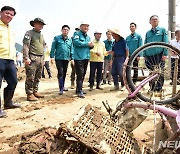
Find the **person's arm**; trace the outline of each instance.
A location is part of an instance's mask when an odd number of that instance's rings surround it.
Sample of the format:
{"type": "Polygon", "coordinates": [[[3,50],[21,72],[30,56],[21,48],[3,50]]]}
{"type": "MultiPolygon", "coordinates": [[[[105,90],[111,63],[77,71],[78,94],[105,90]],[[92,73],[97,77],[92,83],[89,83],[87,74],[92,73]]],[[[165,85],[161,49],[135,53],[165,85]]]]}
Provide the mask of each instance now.
{"type": "MultiPolygon", "coordinates": [[[[138,43],[138,48],[142,46],[143,45],[143,41],[141,36],[139,36],[138,43]]],[[[142,52],[138,55],[137,60],[140,60],[140,57],[143,57],[143,53],[142,52]]]]}
{"type": "Polygon", "coordinates": [[[30,46],[31,38],[30,32],[29,31],[27,32],[26,33],[23,40],[23,60],[26,65],[28,65],[32,62],[31,61],[29,58],[29,50],[30,46]]]}
{"type": "MultiPolygon", "coordinates": [[[[77,33],[76,32],[73,38],[73,41],[74,45],[78,47],[83,47],[81,48],[86,47],[91,47],[92,48],[93,47],[93,43],[90,41],[81,41],[80,38],[79,34],[77,33]]],[[[88,37],[88,36],[87,35],[87,37],[88,37]]],[[[88,39],[87,38],[87,40],[88,40],[88,39]]]]}
{"type": "MultiPolygon", "coordinates": [[[[43,34],[42,36],[43,40],[43,47],[46,45],[43,34]]],[[[43,61],[45,58],[45,54],[43,50],[43,61]]],[[[47,48],[47,50],[48,50],[48,49],[47,48]]]]}
{"type": "Polygon", "coordinates": [[[145,45],[147,42],[147,34],[146,32],[144,43],[145,45]]]}
{"type": "Polygon", "coordinates": [[[74,49],[72,39],[71,40],[71,45],[70,52],[70,56],[71,60],[74,60],[74,49]]]}
{"type": "Polygon", "coordinates": [[[90,48],[90,52],[95,53],[99,52],[97,51],[98,49],[96,43],[96,41],[94,40],[91,42],[93,46],[94,47],[90,48]]]}
{"type": "Polygon", "coordinates": [[[54,37],[51,47],[50,56],[50,60],[53,65],[55,55],[56,45],[56,37],[54,37]]]}
{"type": "Polygon", "coordinates": [[[108,54],[111,54],[113,58],[114,54],[114,48],[115,40],[112,44],[112,50],[109,51],[108,54]]]}
{"type": "Polygon", "coordinates": [[[129,49],[126,49],[126,57],[129,57],[129,49]]]}
{"type": "Polygon", "coordinates": [[[143,41],[141,36],[139,36],[138,43],[138,47],[141,47],[143,45],[143,41]]]}
{"type": "Polygon", "coordinates": [[[125,40],[125,46],[126,54],[126,58],[129,57],[129,49],[125,40]]]}
{"type": "MultiPolygon", "coordinates": [[[[96,49],[98,49],[96,45],[94,47],[94,44],[92,49],[90,49],[90,51],[91,53],[98,56],[101,56],[102,53],[98,52],[98,50],[96,49]]],[[[91,43],[96,43],[94,41],[91,43]]]]}
{"type": "Polygon", "coordinates": [[[103,55],[105,56],[109,56],[107,55],[111,54],[111,51],[106,51],[105,42],[103,42],[103,55]]]}
{"type": "Polygon", "coordinates": [[[50,56],[50,58],[54,58],[55,57],[56,43],[56,37],[54,37],[51,47],[50,56]]]}
{"type": "Polygon", "coordinates": [[[111,54],[111,51],[106,51],[106,48],[103,49],[103,55],[105,56],[109,56],[107,55],[111,54]]]}
{"type": "MultiPolygon", "coordinates": [[[[147,42],[147,34],[146,32],[144,43],[145,45],[147,42]]],[[[145,50],[142,54],[143,57],[146,57],[146,52],[145,50]]]]}
{"type": "MultiPolygon", "coordinates": [[[[168,34],[166,30],[167,29],[163,29],[163,40],[161,40],[165,43],[168,43],[168,34]]],[[[163,60],[165,60],[167,55],[168,55],[168,50],[164,48],[163,51],[163,60]]]]}

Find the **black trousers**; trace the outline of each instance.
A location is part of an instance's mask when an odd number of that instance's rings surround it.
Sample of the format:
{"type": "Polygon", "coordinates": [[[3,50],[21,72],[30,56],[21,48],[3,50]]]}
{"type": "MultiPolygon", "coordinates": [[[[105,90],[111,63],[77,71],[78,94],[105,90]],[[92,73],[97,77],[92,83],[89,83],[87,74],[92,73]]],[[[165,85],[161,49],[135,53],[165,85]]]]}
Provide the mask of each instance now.
{"type": "Polygon", "coordinates": [[[45,77],[45,71],[44,73],[45,69],[46,67],[47,72],[50,78],[51,77],[52,77],[50,69],[49,61],[45,61],[44,66],[42,72],[42,77],[45,77]]]}
{"type": "MultiPolygon", "coordinates": [[[[158,66],[159,67],[160,67],[162,71],[164,71],[165,63],[165,61],[162,61],[162,53],[159,54],[151,56],[147,56],[145,62],[146,65],[148,69],[153,70],[154,70],[154,68],[158,66]]],[[[164,84],[164,72],[161,74],[160,74],[159,78],[157,80],[153,81],[150,82],[150,84],[151,90],[156,91],[160,91],[162,88],[164,84]]]]}
{"type": "Polygon", "coordinates": [[[58,78],[63,78],[63,82],[65,83],[65,80],[68,66],[69,61],[67,60],[60,60],[56,59],[55,62],[56,62],[56,66],[58,71],[57,78],[60,79],[58,78]]]}
{"type": "Polygon", "coordinates": [[[15,90],[18,80],[17,79],[17,72],[15,64],[13,60],[0,59],[0,89],[2,85],[2,81],[4,77],[5,81],[6,79],[7,85],[6,89],[9,90],[15,90]]]}
{"type": "Polygon", "coordinates": [[[94,84],[95,72],[96,74],[96,79],[97,85],[100,84],[102,76],[102,72],[103,62],[90,62],[90,73],[89,80],[90,86],[93,86],[94,84]]]}
{"type": "Polygon", "coordinates": [[[133,81],[134,83],[137,82],[138,76],[138,60],[136,58],[133,63],[133,72],[134,70],[133,81]]]}
{"type": "Polygon", "coordinates": [[[75,80],[75,73],[76,75],[75,67],[75,63],[74,66],[71,62],[71,74],[70,79],[71,77],[71,82],[74,82],[75,80]]]}
{"type": "Polygon", "coordinates": [[[76,88],[77,92],[81,92],[82,91],[82,87],[84,79],[86,74],[88,63],[89,60],[87,59],[83,60],[74,60],[75,64],[76,76],[77,76],[76,83],[77,87],[76,88]]]}

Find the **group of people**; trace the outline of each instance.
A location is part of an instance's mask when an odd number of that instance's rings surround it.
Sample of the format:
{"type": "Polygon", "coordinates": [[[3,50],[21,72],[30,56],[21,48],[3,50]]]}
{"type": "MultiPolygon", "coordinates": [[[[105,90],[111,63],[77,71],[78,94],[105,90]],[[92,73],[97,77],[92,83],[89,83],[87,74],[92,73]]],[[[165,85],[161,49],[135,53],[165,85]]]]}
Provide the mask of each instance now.
{"type": "MultiPolygon", "coordinates": [[[[57,76],[59,87],[59,94],[62,95],[64,91],[68,91],[65,87],[67,69],[70,60],[72,70],[71,85],[73,88],[75,79],[74,74],[76,74],[76,89],[75,91],[78,97],[83,98],[86,93],[83,89],[83,85],[89,61],[90,61],[89,92],[93,90],[95,78],[96,76],[96,89],[102,90],[101,84],[111,83],[111,74],[113,79],[114,85],[113,91],[123,90],[124,85],[122,69],[126,58],[132,55],[133,52],[138,48],[143,45],[142,36],[136,33],[137,24],[133,23],[130,23],[130,28],[131,34],[124,39],[121,34],[118,28],[109,28],[106,33],[107,37],[107,40],[101,41],[102,31],[94,31],[94,38],[92,41],[87,33],[89,29],[89,23],[85,22],[81,22],[80,27],[76,29],[72,37],[68,36],[70,29],[69,25],[63,25],[61,29],[61,34],[54,37],[50,52],[51,63],[55,63],[57,68],[57,76]],[[107,71],[109,68],[108,79],[107,76],[107,71]],[[119,81],[121,82],[121,86],[119,86],[119,81]]],[[[49,63],[44,63],[45,53],[48,52],[44,48],[46,45],[45,40],[41,32],[45,23],[43,19],[39,18],[35,18],[34,20],[30,21],[30,25],[34,28],[25,33],[23,40],[23,61],[25,65],[26,73],[25,89],[28,101],[36,101],[44,96],[38,92],[38,88],[44,64],[48,67],[49,63]]],[[[14,35],[11,32],[9,24],[10,22],[16,14],[15,9],[9,6],[5,6],[1,8],[0,27],[1,30],[0,37],[0,89],[1,87],[3,78],[7,81],[7,86],[4,90],[4,109],[17,108],[21,106],[12,102],[12,100],[17,83],[17,78],[16,67],[14,63],[15,57],[16,56],[14,35]]],[[[146,34],[144,43],[155,42],[164,42],[168,43],[168,37],[166,29],[158,26],[159,22],[159,17],[156,15],[151,16],[149,21],[152,27],[146,34]]],[[[153,70],[153,65],[148,65],[156,62],[155,56],[160,62],[164,62],[168,53],[157,48],[152,50],[151,52],[145,52],[143,56],[145,56],[145,62],[148,68],[153,70]]],[[[163,75],[158,79],[160,84],[156,85],[152,85],[152,89],[156,91],[161,91],[164,80],[163,75]]],[[[133,65],[135,66],[133,80],[135,82],[137,81],[138,73],[137,68],[141,55],[138,56],[133,65]]],[[[1,107],[1,98],[0,100],[0,117],[6,116],[6,114],[1,107]]],[[[50,73],[48,73],[50,78],[52,77],[50,73]]]]}

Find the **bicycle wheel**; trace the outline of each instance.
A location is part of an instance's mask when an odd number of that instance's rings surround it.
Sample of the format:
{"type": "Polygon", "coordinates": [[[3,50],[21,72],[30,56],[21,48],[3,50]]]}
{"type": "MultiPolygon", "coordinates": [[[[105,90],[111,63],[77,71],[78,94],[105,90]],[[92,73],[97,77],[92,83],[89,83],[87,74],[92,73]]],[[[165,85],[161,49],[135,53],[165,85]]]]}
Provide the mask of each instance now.
{"type": "MultiPolygon", "coordinates": [[[[176,80],[172,80],[172,73],[170,73],[174,70],[171,70],[172,65],[175,65],[174,62],[171,62],[172,54],[173,52],[174,57],[176,57],[177,61],[179,56],[180,58],[180,51],[176,48],[168,44],[160,42],[151,42],[137,49],[130,58],[127,65],[126,72],[127,83],[128,83],[131,90],[131,91],[135,91],[136,90],[136,86],[132,77],[135,69],[138,71],[138,78],[137,84],[142,81],[149,76],[157,73],[157,77],[149,82],[150,83],[145,84],[143,88],[141,88],[137,95],[140,99],[144,101],[150,102],[152,103],[154,101],[159,104],[166,104],[174,102],[178,99],[180,98],[180,87],[179,82],[174,86],[173,82],[177,83],[176,82],[176,80]],[[140,55],[140,59],[138,63],[138,66],[134,67],[132,66],[140,55]],[[163,57],[164,53],[166,53],[167,57],[165,61],[162,60],[162,55],[163,57]],[[157,52],[159,56],[151,54],[154,53],[157,52]],[[174,88],[176,88],[175,92],[174,88]]],[[[176,70],[178,69],[177,67],[176,70]]]]}

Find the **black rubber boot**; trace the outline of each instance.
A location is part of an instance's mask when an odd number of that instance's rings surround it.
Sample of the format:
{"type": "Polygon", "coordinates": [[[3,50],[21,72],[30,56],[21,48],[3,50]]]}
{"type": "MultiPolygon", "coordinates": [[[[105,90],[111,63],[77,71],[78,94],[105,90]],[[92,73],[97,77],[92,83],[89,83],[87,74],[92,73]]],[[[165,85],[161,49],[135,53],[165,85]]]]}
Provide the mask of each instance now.
{"type": "MultiPolygon", "coordinates": [[[[6,117],[7,116],[6,112],[4,112],[1,108],[1,94],[0,95],[0,118],[6,117]]],[[[0,91],[1,92],[1,89],[0,91]]]]}
{"type": "Polygon", "coordinates": [[[90,88],[89,91],[93,91],[93,85],[90,84],[90,88]]]}
{"type": "Polygon", "coordinates": [[[1,108],[1,95],[0,97],[0,118],[3,118],[7,116],[6,112],[4,112],[1,108]]]}
{"type": "Polygon", "coordinates": [[[63,78],[61,76],[58,80],[59,86],[59,95],[63,95],[63,88],[64,90],[63,83],[63,78]]]}
{"type": "Polygon", "coordinates": [[[14,104],[12,101],[12,99],[14,95],[14,90],[7,90],[5,87],[4,90],[4,109],[11,109],[18,108],[21,106],[18,104],[14,104]]]}
{"type": "Polygon", "coordinates": [[[4,112],[1,108],[0,111],[0,118],[6,117],[7,116],[6,112],[4,112]]]}

